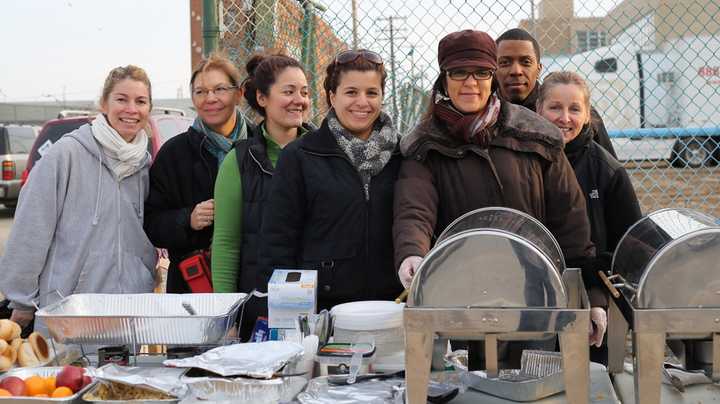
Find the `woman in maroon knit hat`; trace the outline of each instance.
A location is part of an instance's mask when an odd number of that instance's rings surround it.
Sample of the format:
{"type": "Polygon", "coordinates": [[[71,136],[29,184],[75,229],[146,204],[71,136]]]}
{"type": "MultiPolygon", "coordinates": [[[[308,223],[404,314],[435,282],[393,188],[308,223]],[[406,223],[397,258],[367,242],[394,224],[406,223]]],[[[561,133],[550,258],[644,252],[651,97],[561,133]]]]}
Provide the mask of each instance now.
{"type": "MultiPolygon", "coordinates": [[[[396,263],[401,282],[408,287],[417,268],[439,234],[456,218],[475,209],[494,206],[511,208],[527,213],[541,221],[555,236],[569,265],[583,268],[587,284],[598,285],[589,264],[594,253],[583,195],[570,165],[563,152],[563,140],[559,129],[530,110],[500,100],[495,94],[492,85],[496,64],[496,44],[489,35],[481,31],[465,30],[449,34],[440,41],[438,49],[439,75],[434,85],[429,108],[424,118],[413,131],[401,140],[401,152],[405,158],[401,167],[395,193],[393,235],[396,263]]],[[[592,287],[591,301],[597,305],[604,305],[604,298],[599,287],[592,287]]],[[[512,349],[506,364],[519,365],[519,351],[512,349]]],[[[483,361],[473,363],[471,356],[471,367],[484,368],[483,361]]],[[[604,331],[603,319],[598,319],[600,336],[604,331]]]]}

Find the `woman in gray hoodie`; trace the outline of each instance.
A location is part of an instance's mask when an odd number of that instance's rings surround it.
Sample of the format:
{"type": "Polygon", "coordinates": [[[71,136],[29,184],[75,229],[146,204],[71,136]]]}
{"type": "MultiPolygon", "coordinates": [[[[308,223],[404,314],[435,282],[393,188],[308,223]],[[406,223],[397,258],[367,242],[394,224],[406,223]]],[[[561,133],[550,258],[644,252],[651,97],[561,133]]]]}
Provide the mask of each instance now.
{"type": "Polygon", "coordinates": [[[64,296],[77,293],[133,293],[152,292],[156,254],[142,227],[144,200],[148,192],[148,120],[151,108],[151,84],[144,69],[129,65],[113,69],[106,78],[100,102],[101,113],[92,122],[62,137],[38,163],[22,191],[4,256],[0,262],[0,290],[10,302],[11,318],[25,327],[32,319],[36,304],[41,307],[55,301],[58,297],[55,290],[64,296]]]}

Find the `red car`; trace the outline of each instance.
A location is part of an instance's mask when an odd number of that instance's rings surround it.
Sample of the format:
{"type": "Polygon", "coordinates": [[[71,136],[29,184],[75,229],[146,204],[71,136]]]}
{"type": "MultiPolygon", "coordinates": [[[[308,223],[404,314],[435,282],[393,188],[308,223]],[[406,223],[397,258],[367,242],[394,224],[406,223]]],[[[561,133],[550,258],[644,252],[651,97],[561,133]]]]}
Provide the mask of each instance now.
{"type": "MultiPolygon", "coordinates": [[[[64,135],[73,131],[83,125],[90,122],[94,117],[93,115],[84,115],[65,118],[60,118],[49,121],[43,126],[30,151],[26,167],[21,176],[21,186],[27,182],[30,171],[36,162],[46,153],[48,149],[64,135]]],[[[192,123],[193,119],[184,115],[183,111],[159,108],[154,110],[149,120],[152,133],[148,145],[148,149],[153,159],[164,142],[176,135],[185,132],[192,123]]]]}

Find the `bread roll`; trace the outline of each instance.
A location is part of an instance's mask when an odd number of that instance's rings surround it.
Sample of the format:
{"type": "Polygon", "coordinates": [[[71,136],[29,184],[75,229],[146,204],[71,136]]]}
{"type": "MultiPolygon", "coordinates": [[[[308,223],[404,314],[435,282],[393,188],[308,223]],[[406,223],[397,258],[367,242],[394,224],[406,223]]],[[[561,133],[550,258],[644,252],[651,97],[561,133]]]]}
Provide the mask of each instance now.
{"type": "Polygon", "coordinates": [[[13,363],[7,357],[0,355],[0,372],[4,372],[10,369],[13,365],[13,363]]]}
{"type": "Polygon", "coordinates": [[[30,343],[35,354],[38,360],[42,363],[46,363],[49,361],[50,357],[49,347],[46,340],[42,335],[37,332],[32,332],[28,338],[28,342],[30,343]]]}
{"type": "Polygon", "coordinates": [[[0,319],[0,339],[4,340],[7,342],[12,341],[15,331],[15,327],[13,326],[14,322],[10,320],[6,319],[0,319]]]}
{"type": "Polygon", "coordinates": [[[8,349],[9,348],[9,344],[4,340],[0,339],[0,355],[4,355],[4,354],[8,349]]]}
{"type": "Polygon", "coordinates": [[[8,347],[2,354],[2,356],[4,356],[11,360],[12,365],[16,362],[17,358],[17,351],[19,347],[22,342],[22,340],[18,338],[18,339],[13,340],[11,344],[10,343],[8,347]]]}
{"type": "Polygon", "coordinates": [[[34,352],[32,346],[29,342],[23,342],[20,346],[17,355],[17,359],[20,366],[24,367],[28,367],[39,366],[40,362],[34,352]]]}
{"type": "Polygon", "coordinates": [[[13,340],[21,337],[22,328],[19,324],[13,321],[11,321],[11,325],[13,329],[13,331],[10,339],[9,339],[5,341],[10,342],[13,340]]]}

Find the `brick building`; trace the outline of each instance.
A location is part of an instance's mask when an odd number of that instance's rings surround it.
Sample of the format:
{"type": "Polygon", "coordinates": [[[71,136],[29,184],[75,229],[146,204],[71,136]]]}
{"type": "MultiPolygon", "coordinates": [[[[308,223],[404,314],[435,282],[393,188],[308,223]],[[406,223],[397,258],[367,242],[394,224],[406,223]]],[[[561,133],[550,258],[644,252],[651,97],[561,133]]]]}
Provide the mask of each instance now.
{"type": "MultiPolygon", "coordinates": [[[[236,63],[243,73],[245,63],[250,55],[258,51],[280,49],[300,61],[305,66],[309,83],[312,89],[313,109],[310,115],[317,115],[325,110],[324,96],[322,85],[325,68],[339,50],[347,49],[348,45],[337,37],[328,23],[321,18],[320,14],[307,0],[217,0],[220,5],[220,46],[236,63]]],[[[192,66],[196,66],[202,58],[203,34],[202,30],[203,0],[190,0],[191,40],[192,66]]]]}

